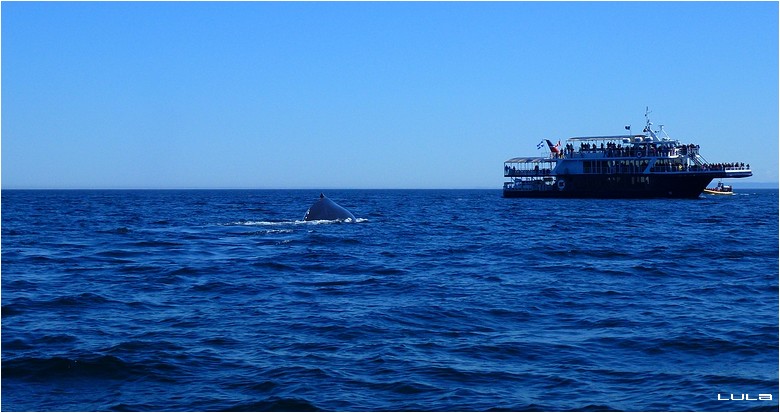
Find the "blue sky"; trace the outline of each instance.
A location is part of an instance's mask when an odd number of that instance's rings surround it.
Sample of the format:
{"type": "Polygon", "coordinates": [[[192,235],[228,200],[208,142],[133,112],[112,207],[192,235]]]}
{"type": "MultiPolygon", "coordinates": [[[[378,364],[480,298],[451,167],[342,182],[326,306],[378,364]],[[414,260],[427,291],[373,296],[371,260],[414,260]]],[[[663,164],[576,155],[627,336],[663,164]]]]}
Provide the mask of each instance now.
{"type": "Polygon", "coordinates": [[[778,182],[778,2],[676,2],[360,3],[150,2],[62,3],[2,2],[2,187],[12,188],[501,188],[504,159],[539,153],[535,147],[541,138],[564,139],[571,136],[621,134],[626,123],[641,131],[645,106],[672,137],[701,145],[703,156],[712,162],[748,162],[755,176],[739,182],[778,182]]]}

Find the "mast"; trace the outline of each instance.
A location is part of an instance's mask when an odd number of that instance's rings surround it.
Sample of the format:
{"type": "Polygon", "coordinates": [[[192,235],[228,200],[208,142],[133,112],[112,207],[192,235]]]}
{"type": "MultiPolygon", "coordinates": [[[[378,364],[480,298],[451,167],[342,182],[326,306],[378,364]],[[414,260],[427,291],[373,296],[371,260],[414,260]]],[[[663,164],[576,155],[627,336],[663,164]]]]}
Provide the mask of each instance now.
{"type": "Polygon", "coordinates": [[[650,120],[649,115],[651,112],[648,106],[646,106],[646,111],[645,115],[646,121],[646,125],[644,131],[645,133],[649,133],[649,136],[654,140],[652,141],[656,142],[659,140],[657,136],[653,130],[652,129],[652,123],[650,120]]]}

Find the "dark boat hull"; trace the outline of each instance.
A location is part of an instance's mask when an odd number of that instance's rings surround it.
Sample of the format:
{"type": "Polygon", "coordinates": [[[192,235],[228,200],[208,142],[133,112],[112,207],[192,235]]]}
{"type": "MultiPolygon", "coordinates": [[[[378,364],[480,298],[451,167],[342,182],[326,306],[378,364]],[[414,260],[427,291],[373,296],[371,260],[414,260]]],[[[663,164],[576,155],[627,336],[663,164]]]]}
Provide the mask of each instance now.
{"type": "Polygon", "coordinates": [[[709,173],[701,173],[677,174],[628,174],[624,175],[616,174],[604,175],[586,174],[557,176],[557,185],[551,187],[547,190],[520,190],[509,188],[503,189],[503,197],[508,198],[687,198],[692,199],[698,197],[715,176],[709,173]]]}

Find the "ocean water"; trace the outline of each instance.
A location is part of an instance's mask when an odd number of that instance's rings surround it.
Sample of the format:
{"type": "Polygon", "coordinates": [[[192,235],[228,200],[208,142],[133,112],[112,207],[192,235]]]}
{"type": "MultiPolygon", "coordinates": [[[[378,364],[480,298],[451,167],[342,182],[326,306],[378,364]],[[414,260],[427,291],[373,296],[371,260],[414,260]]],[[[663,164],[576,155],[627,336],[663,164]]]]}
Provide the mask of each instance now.
{"type": "Polygon", "coordinates": [[[502,199],[498,190],[331,190],[325,194],[358,217],[357,223],[302,222],[307,207],[317,200],[320,191],[2,191],[2,409],[6,411],[215,411],[219,410],[434,411],[536,410],[731,411],[778,411],[778,190],[739,190],[736,196],[682,200],[566,200],[502,199]]]}

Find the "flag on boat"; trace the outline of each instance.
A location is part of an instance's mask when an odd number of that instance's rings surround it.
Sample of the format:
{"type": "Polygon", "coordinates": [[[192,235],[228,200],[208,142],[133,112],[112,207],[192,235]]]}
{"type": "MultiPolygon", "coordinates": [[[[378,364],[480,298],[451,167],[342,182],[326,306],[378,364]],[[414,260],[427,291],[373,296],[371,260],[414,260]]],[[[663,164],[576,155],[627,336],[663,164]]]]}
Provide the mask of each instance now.
{"type": "Polygon", "coordinates": [[[630,125],[626,125],[625,128],[626,130],[630,130],[631,128],[631,126],[630,125]]]}
{"type": "Polygon", "coordinates": [[[546,140],[547,143],[549,148],[552,153],[560,153],[560,150],[558,149],[560,146],[560,140],[557,145],[553,145],[551,141],[550,140],[546,140]]]}
{"type": "Polygon", "coordinates": [[[539,141],[541,142],[537,144],[537,149],[541,149],[544,145],[544,140],[541,140],[543,141],[539,141]]]}

